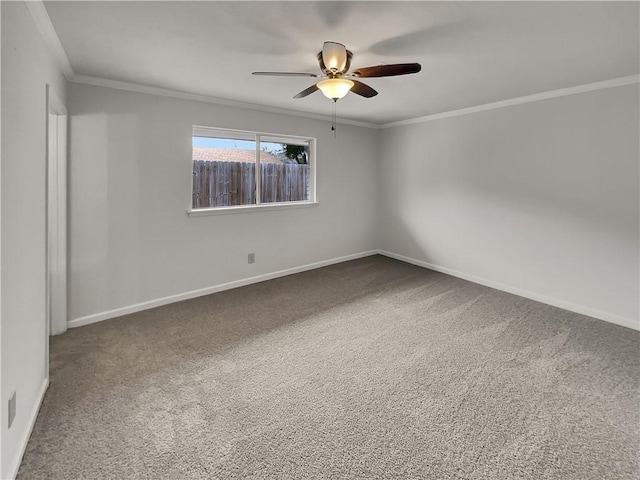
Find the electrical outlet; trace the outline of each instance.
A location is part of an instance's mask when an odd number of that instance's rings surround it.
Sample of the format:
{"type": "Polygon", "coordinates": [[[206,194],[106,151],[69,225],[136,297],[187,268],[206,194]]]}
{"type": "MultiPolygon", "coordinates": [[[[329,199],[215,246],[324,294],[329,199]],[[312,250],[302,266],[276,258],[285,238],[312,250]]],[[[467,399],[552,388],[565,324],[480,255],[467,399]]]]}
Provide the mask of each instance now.
{"type": "Polygon", "coordinates": [[[13,422],[15,418],[16,412],[16,391],[13,391],[9,399],[8,404],[8,428],[11,428],[13,422]]]}
{"type": "Polygon", "coordinates": [[[249,253],[248,256],[248,263],[251,264],[255,263],[255,253],[249,253]]]}

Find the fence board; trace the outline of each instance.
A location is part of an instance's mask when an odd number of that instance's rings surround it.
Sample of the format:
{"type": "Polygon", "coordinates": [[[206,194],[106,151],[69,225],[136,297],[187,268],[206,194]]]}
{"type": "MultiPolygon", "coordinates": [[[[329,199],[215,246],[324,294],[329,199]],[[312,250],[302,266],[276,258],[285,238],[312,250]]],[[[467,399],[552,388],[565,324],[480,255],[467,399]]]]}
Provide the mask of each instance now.
{"type": "MultiPolygon", "coordinates": [[[[209,161],[195,160],[193,164],[193,184],[192,205],[194,209],[226,206],[255,204],[256,176],[256,167],[254,163],[209,161]]],[[[307,200],[309,196],[309,166],[296,164],[262,163],[260,167],[261,187],[261,203],[269,203],[307,200]]]]}

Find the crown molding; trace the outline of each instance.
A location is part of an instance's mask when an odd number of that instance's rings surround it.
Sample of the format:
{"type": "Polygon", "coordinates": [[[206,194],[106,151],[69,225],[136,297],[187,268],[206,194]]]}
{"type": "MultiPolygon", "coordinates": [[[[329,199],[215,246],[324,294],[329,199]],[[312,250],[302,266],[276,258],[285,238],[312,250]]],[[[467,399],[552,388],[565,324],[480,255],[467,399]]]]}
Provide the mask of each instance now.
{"type": "Polygon", "coordinates": [[[68,81],[74,74],[70,62],[66,53],[54,28],[44,4],[41,0],[30,0],[25,2],[41,34],[52,53],[60,69],[68,81]]]}
{"type": "Polygon", "coordinates": [[[615,78],[607,80],[539,93],[476,106],[450,111],[409,119],[392,122],[380,125],[379,128],[389,128],[399,126],[421,123],[458,116],[496,109],[533,102],[588,92],[603,89],[635,84],[640,82],[640,75],[635,75],[615,78]]]}
{"type": "MultiPolygon", "coordinates": [[[[74,75],[68,80],[74,83],[84,84],[134,92],[201,102],[253,110],[308,118],[325,121],[332,121],[330,116],[299,111],[221,98],[175,90],[156,87],[128,82],[83,75],[74,75]]],[[[344,124],[366,128],[379,129],[380,125],[372,123],[358,121],[342,118],[338,118],[337,123],[344,124]]]]}
{"type": "MultiPolygon", "coordinates": [[[[476,106],[387,123],[379,124],[357,121],[343,118],[338,119],[338,123],[373,129],[383,129],[406,125],[421,123],[517,105],[604,89],[640,83],[640,75],[636,74],[602,81],[553,90],[476,106]]],[[[86,84],[128,91],[195,101],[280,114],[296,116],[325,121],[331,121],[331,116],[316,114],[215,97],[127,82],[83,75],[72,75],[68,80],[74,83],[86,84]]]]}

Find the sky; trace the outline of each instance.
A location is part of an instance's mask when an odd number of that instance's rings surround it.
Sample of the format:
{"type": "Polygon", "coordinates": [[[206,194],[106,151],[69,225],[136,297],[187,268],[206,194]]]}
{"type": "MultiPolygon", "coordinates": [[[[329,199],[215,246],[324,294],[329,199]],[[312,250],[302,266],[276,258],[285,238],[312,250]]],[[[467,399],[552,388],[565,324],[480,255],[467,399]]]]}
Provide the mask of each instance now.
{"type": "MultiPolygon", "coordinates": [[[[256,146],[255,141],[243,140],[225,139],[205,137],[199,137],[193,136],[193,147],[223,148],[228,149],[232,149],[255,150],[256,146]]],[[[261,142],[261,149],[276,152],[282,150],[282,144],[278,143],[261,142]]]]}

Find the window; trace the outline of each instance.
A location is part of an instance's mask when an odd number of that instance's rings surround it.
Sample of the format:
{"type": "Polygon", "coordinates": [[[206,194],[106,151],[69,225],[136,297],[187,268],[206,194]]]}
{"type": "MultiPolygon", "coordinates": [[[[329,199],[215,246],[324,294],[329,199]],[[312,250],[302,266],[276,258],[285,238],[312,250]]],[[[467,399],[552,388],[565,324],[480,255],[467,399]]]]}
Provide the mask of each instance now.
{"type": "Polygon", "coordinates": [[[192,144],[193,185],[191,210],[227,209],[229,207],[250,207],[271,205],[315,203],[314,182],[314,139],[308,138],[218,129],[203,127],[193,127],[192,144]]]}

